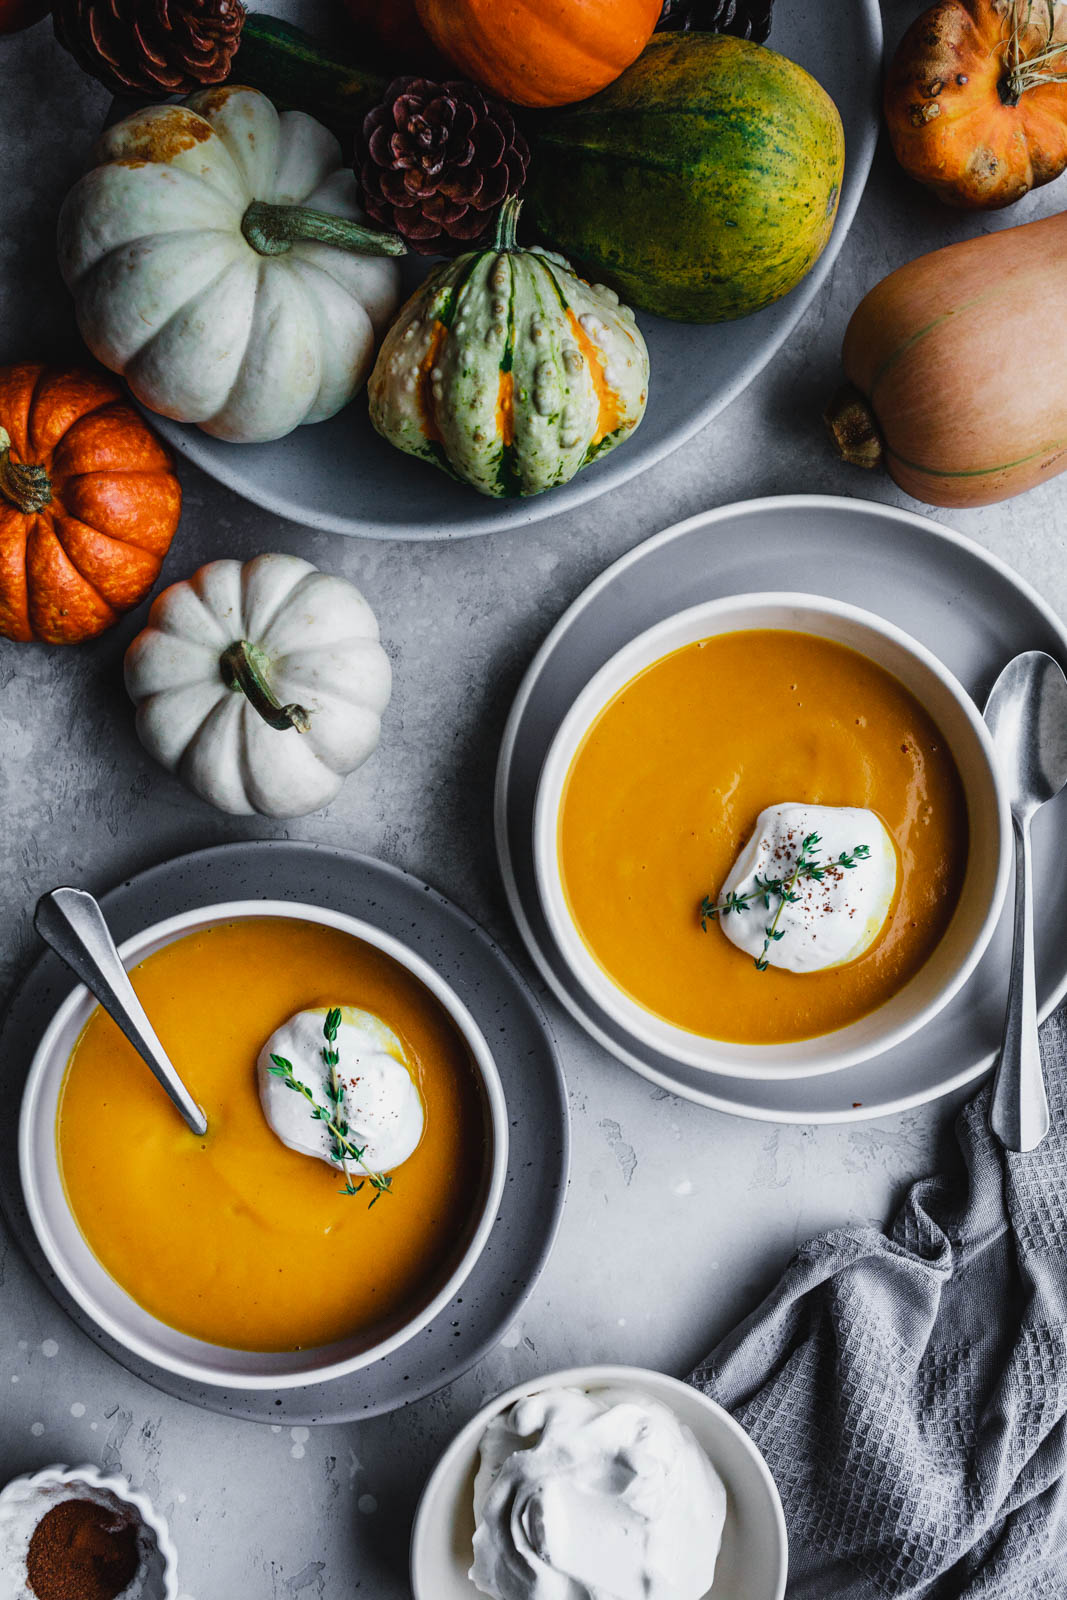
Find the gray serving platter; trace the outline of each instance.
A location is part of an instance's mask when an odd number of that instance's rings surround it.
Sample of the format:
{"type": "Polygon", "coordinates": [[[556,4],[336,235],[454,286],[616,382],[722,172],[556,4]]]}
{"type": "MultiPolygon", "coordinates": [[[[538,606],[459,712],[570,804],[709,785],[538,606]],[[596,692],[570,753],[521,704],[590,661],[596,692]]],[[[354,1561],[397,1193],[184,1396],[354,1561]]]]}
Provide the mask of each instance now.
{"type": "Polygon", "coordinates": [[[144,1362],[100,1330],[62,1288],[39,1248],[26,1213],[18,1172],[17,1135],[22,1085],[46,1021],[73,987],[70,974],[52,953],[45,954],[14,992],[0,1028],[0,1201],[15,1238],[51,1293],[80,1328],[128,1370],[171,1395],[207,1409],[261,1422],[299,1424],[350,1421],[387,1412],[445,1386],[480,1359],[511,1325],[544,1268],[561,1219],[569,1166],[569,1119],[566,1088],[556,1048],[544,1015],[519,973],[473,920],[425,883],[377,860],[321,845],[270,841],[225,845],[183,856],[140,873],[101,898],[117,943],[155,922],[195,907],[241,899],[275,899],[321,905],[365,919],[401,940],[435,967],[470,1009],[494,1053],[508,1108],[510,1139],[505,1192],[490,1240],[461,1290],[435,1322],[391,1355],[345,1378],[275,1394],[199,1385],[144,1362]]]}
{"type": "MultiPolygon", "coordinates": [[[[508,720],[497,771],[495,825],[499,860],[511,909],[533,961],[562,1004],[601,1046],[660,1087],[717,1110],[763,1120],[798,1123],[858,1121],[910,1108],[971,1083],[991,1069],[1000,1045],[1010,960],[1012,909],[1009,899],[986,955],[959,994],[922,1031],[864,1064],[811,1078],[747,1081],[681,1065],[642,1044],[580,988],[551,935],[539,901],[532,850],[533,809],[540,770],[557,727],[578,693],[608,658],[646,628],[699,602],[773,587],[769,575],[803,571],[805,590],[864,607],[895,623],[930,648],[982,706],[1001,667],[1018,652],[1043,648],[1067,667],[1067,629],[1050,607],[1018,574],[974,542],[928,518],[881,504],[843,497],[795,495],[749,501],[702,513],[639,544],[599,576],[562,615],[527,671],[508,720]]],[[[1036,817],[1033,834],[1039,1009],[1045,1017],[1067,995],[1067,851],[1067,790],[1036,817]]]]}
{"type": "MultiPolygon", "coordinates": [[[[399,540],[451,539],[524,525],[565,512],[633,478],[683,444],[743,391],[783,344],[828,277],[849,230],[870,171],[879,125],[882,25],[878,0],[780,0],[775,12],[770,46],[805,67],[829,92],[841,112],[846,137],[846,166],[838,214],[831,240],[815,268],[791,294],[757,314],[734,322],[711,325],[680,324],[641,313],[639,321],[649,347],[652,373],[647,414],[635,436],[565,485],[529,500],[493,501],[391,447],[371,429],[364,394],[330,421],[298,429],[278,442],[242,446],[214,439],[194,427],[155,417],[153,421],[175,450],[246,499],[307,526],[350,535],[399,540]]],[[[345,32],[341,7],[316,0],[267,0],[262,9],[298,25],[325,42],[357,49],[351,28],[345,32]]]]}

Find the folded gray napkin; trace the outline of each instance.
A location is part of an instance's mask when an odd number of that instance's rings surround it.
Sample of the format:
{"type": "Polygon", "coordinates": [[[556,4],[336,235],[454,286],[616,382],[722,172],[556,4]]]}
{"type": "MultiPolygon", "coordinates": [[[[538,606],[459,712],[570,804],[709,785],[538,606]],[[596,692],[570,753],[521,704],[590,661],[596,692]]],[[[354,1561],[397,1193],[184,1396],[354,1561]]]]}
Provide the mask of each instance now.
{"type": "Polygon", "coordinates": [[[963,1109],[955,1126],[962,1162],[957,1172],[917,1181],[888,1233],[861,1227],[838,1230],[803,1245],[766,1301],[697,1368],[690,1381],[733,1413],[760,1447],[779,1487],[790,1537],[790,1600],[928,1600],[1067,1600],[1067,1028],[1063,1011],[1041,1031],[1052,1114],[1052,1131],[1037,1152],[1005,1154],[987,1128],[988,1087],[963,1109]]]}

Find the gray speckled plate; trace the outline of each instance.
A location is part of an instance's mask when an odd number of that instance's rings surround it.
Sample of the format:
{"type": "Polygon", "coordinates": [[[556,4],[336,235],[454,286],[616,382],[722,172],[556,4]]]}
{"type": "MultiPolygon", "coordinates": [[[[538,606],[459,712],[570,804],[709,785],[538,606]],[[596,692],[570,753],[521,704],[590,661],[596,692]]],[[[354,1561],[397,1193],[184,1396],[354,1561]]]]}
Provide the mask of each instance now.
{"type": "MultiPolygon", "coordinates": [[[[243,497],[302,524],[345,534],[388,539],[448,539],[528,524],[564,512],[625,482],[679,447],[744,390],[782,345],[828,276],[853,220],[871,165],[878,131],[882,28],[878,0],[782,0],[776,11],[770,46],[804,66],[830,92],[842,115],[846,139],[846,168],[838,216],[830,243],[814,270],[789,296],[753,316],[732,323],[704,326],[675,323],[642,314],[639,320],[650,350],[652,373],[648,414],[631,440],[560,488],[529,500],[494,502],[450,480],[440,470],[399,453],[373,433],[363,395],[331,421],[298,429],[281,442],[243,446],[213,439],[196,428],[153,417],[155,424],[176,450],[243,497]]],[[[339,24],[321,0],[266,0],[263,8],[326,40],[339,24]]]]}
{"type": "MultiPolygon", "coordinates": [[[[757,1119],[800,1123],[858,1121],[915,1106],[970,1083],[991,1069],[1000,1044],[1010,958],[1012,906],[1007,904],[987,954],[959,994],[923,1031],[870,1062],[810,1079],[744,1081],[680,1065],[631,1038],[618,1021],[587,998],[570,973],[543,918],[534,877],[532,838],[534,797],[540,770],[557,727],[581,688],[622,645],[662,619],[701,601],[768,588],[768,574],[803,571],[808,590],[874,610],[929,646],[982,705],[1004,662],[1026,649],[1045,649],[1067,667],[1067,628],[1035,591],[1006,565],[965,537],[922,516],[872,502],[826,496],[783,496],[731,505],[697,515],[637,546],[596,579],[563,615],[535,657],[521,685],[507,725],[498,765],[495,810],[497,848],[511,909],[532,958],[560,1001],[593,1038],[630,1067],[673,1093],[720,1110],[757,1119]]],[[[1067,895],[1067,791],[1041,811],[1034,823],[1038,1000],[1043,1018],[1067,995],[1067,941],[1063,926],[1067,895]]]]}
{"type": "Polygon", "coordinates": [[[118,943],[149,924],[194,907],[231,899],[268,898],[324,905],[363,918],[403,941],[433,965],[468,1006],[491,1046],[506,1096],[511,1131],[507,1183],[493,1234],[460,1293],[432,1325],[387,1358],[343,1379],[276,1395],[199,1386],[134,1357],[96,1327],[62,1289],[37,1246],[23,1203],[17,1164],[18,1112],[23,1083],[44,1022],[72,986],[69,972],[51,952],[43,956],[12,996],[0,1030],[0,1199],[13,1234],[50,1291],[77,1324],[128,1370],[166,1392],[210,1410],[260,1421],[292,1424],[349,1421],[384,1413],[441,1388],[482,1358],[512,1323],[545,1266],[562,1214],[569,1163],[569,1125],[566,1090],[554,1043],[543,1014],[519,974],[474,921],[427,885],[379,861],[320,845],[273,841],[227,845],[186,855],[137,875],[101,898],[118,943]]]}

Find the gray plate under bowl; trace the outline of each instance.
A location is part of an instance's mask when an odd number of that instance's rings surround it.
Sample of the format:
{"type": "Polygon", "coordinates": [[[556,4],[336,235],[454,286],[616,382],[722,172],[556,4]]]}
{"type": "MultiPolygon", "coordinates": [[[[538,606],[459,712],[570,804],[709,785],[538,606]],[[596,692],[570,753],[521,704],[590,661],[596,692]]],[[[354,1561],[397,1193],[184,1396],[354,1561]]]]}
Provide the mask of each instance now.
{"type": "Polygon", "coordinates": [[[207,1409],[262,1422],[304,1424],[355,1420],[390,1411],[443,1387],[485,1355],[513,1321],[545,1266],[562,1214],[569,1163],[569,1122],[565,1084],[552,1035],[538,1004],[513,966],[472,919],[429,886],[382,862],[322,845],[271,841],[225,845],[179,857],[139,874],[101,898],[117,943],[147,926],[195,907],[237,899],[275,899],[322,905],[366,920],[409,945],[438,971],[470,1009],[493,1051],[507,1103],[510,1139],[506,1187],[492,1236],[460,1292],[428,1327],[391,1355],[345,1378],[276,1394],[199,1385],[140,1360],[96,1327],[59,1284],[36,1242],[23,1201],[17,1158],[18,1117],[23,1083],[46,1021],[73,987],[70,973],[51,952],[43,956],[12,995],[0,1031],[0,1203],[16,1240],[52,1294],[80,1328],[127,1369],[167,1393],[207,1409]]]}

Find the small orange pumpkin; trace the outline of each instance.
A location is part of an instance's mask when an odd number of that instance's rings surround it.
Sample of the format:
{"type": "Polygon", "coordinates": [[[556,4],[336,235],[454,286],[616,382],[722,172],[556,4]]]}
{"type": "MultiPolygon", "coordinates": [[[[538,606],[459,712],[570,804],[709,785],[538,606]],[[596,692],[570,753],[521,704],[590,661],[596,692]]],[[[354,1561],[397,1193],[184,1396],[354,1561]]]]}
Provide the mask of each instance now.
{"type": "Polygon", "coordinates": [[[181,490],[169,455],[114,381],[87,371],[56,371],[34,363],[0,368],[0,635],[21,642],[76,643],[103,632],[143,599],[155,582],[181,516],[181,490]]]}
{"type": "Polygon", "coordinates": [[[502,98],[529,107],[559,106],[584,99],[610,84],[637,58],[650,38],[661,11],[661,0],[417,0],[418,17],[434,44],[466,74],[502,98]]]}
{"type": "Polygon", "coordinates": [[[1034,4],[1032,0],[942,0],[917,19],[901,42],[887,76],[884,107],[894,150],[903,168],[950,205],[967,209],[995,209],[1011,204],[1033,189],[1058,177],[1067,166],[1067,5],[1034,4]]]}

